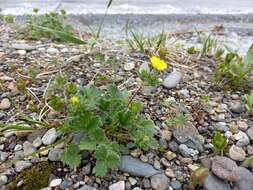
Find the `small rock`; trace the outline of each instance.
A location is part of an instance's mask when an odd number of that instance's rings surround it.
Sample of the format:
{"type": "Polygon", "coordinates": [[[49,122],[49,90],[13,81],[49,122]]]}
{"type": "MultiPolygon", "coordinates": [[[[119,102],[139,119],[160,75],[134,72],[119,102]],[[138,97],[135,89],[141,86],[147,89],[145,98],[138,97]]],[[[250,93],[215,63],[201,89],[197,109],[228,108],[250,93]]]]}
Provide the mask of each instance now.
{"type": "Polygon", "coordinates": [[[241,131],[238,131],[240,132],[235,135],[234,136],[235,139],[238,140],[236,144],[238,146],[243,147],[249,144],[250,142],[250,140],[246,133],[245,133],[241,131]]]}
{"type": "Polygon", "coordinates": [[[6,116],[6,114],[2,112],[0,112],[0,120],[4,120],[6,116]]]}
{"type": "Polygon", "coordinates": [[[37,148],[41,146],[42,144],[42,139],[39,137],[38,137],[33,141],[32,145],[33,143],[33,146],[37,148]]]}
{"type": "Polygon", "coordinates": [[[51,181],[49,186],[52,187],[56,187],[60,185],[62,181],[62,179],[58,178],[56,179],[54,179],[51,181]]]}
{"type": "Polygon", "coordinates": [[[245,152],[242,148],[234,145],[233,144],[229,150],[229,157],[236,161],[241,161],[245,160],[246,153],[245,152]]]}
{"type": "Polygon", "coordinates": [[[176,71],[171,73],[164,79],[163,84],[164,87],[169,89],[174,88],[178,85],[181,80],[182,76],[183,75],[179,72],[176,71]]]}
{"type": "Polygon", "coordinates": [[[121,164],[119,168],[120,170],[120,171],[131,174],[133,176],[142,177],[151,176],[160,173],[160,171],[154,169],[152,165],[145,163],[136,158],[134,158],[130,156],[122,156],[121,160],[121,164]]]}
{"type": "Polygon", "coordinates": [[[178,142],[182,143],[186,143],[189,139],[198,135],[199,135],[197,128],[195,127],[191,124],[186,124],[185,126],[175,127],[177,128],[173,129],[173,133],[172,131],[174,137],[175,137],[178,142]]]}
{"type": "Polygon", "coordinates": [[[133,186],[137,184],[137,180],[131,177],[128,178],[128,179],[131,185],[133,186]]]}
{"type": "Polygon", "coordinates": [[[18,151],[22,150],[23,146],[19,144],[17,144],[14,149],[15,152],[18,151]]]}
{"type": "Polygon", "coordinates": [[[182,184],[181,183],[180,181],[176,180],[175,181],[171,181],[170,185],[174,190],[178,190],[181,189],[182,184]]]}
{"type": "Polygon", "coordinates": [[[235,187],[239,188],[237,189],[240,190],[252,190],[253,188],[253,176],[251,172],[245,168],[241,167],[239,167],[239,170],[240,180],[239,180],[235,182],[235,187]]]}
{"type": "Polygon", "coordinates": [[[172,136],[172,133],[168,130],[162,130],[161,133],[161,138],[167,140],[165,141],[170,141],[172,136]]]}
{"type": "Polygon", "coordinates": [[[17,53],[21,56],[27,55],[26,54],[26,50],[17,50],[17,53]]]}
{"type": "Polygon", "coordinates": [[[60,154],[64,151],[62,149],[54,148],[53,149],[49,151],[48,158],[50,161],[59,161],[60,159],[60,154]]]}
{"type": "Polygon", "coordinates": [[[109,186],[109,190],[125,190],[125,182],[124,181],[120,181],[118,182],[113,184],[109,186]]]}
{"type": "Polygon", "coordinates": [[[35,47],[31,45],[23,43],[18,43],[20,44],[16,43],[14,44],[12,44],[11,48],[19,50],[25,50],[30,51],[35,49],[35,47]]]}
{"type": "Polygon", "coordinates": [[[145,178],[143,181],[143,184],[144,188],[150,188],[151,187],[150,180],[145,178]]]}
{"type": "Polygon", "coordinates": [[[237,164],[232,160],[228,158],[219,156],[217,156],[213,158],[212,163],[212,172],[218,177],[225,180],[230,181],[235,181],[239,180],[239,172],[237,164]]]}
{"type": "Polygon", "coordinates": [[[30,142],[26,141],[23,143],[24,156],[25,155],[26,156],[31,154],[35,152],[36,150],[36,149],[30,142]]]}
{"type": "Polygon", "coordinates": [[[168,177],[173,178],[175,177],[174,171],[170,168],[167,168],[165,171],[165,173],[168,177]]]}
{"type": "Polygon", "coordinates": [[[8,181],[8,177],[5,175],[0,175],[0,188],[3,184],[4,186],[8,181]]]}
{"type": "Polygon", "coordinates": [[[135,64],[133,62],[129,62],[125,64],[124,65],[124,69],[127,71],[129,71],[135,68],[135,64]]]}
{"type": "Polygon", "coordinates": [[[246,132],[250,139],[253,140],[253,127],[251,127],[246,131],[248,132],[246,132]]]}
{"type": "Polygon", "coordinates": [[[155,190],[165,190],[169,187],[169,183],[170,181],[168,177],[163,174],[158,174],[153,176],[152,175],[151,182],[151,187],[155,190]]]}
{"type": "Polygon", "coordinates": [[[146,62],[145,62],[141,64],[139,70],[139,72],[146,71],[149,73],[150,71],[149,64],[146,62]]]}
{"type": "Polygon", "coordinates": [[[55,48],[49,47],[51,48],[49,48],[45,51],[50,54],[58,54],[59,52],[59,50],[55,48]]]}
{"type": "Polygon", "coordinates": [[[248,124],[246,122],[242,121],[238,121],[237,124],[239,129],[243,131],[246,131],[248,128],[248,124]]]}
{"type": "Polygon", "coordinates": [[[231,103],[230,108],[230,110],[234,112],[234,113],[238,113],[239,114],[243,112],[244,112],[244,104],[243,106],[242,102],[238,101],[231,103]]]}
{"type": "Polygon", "coordinates": [[[179,144],[179,150],[181,154],[185,157],[194,157],[192,158],[197,159],[198,153],[199,153],[198,151],[191,148],[188,148],[185,144],[181,144],[180,146],[179,144]]]}
{"type": "Polygon", "coordinates": [[[92,187],[88,185],[85,185],[80,188],[77,190],[97,190],[97,189],[92,187]]]}
{"type": "Polygon", "coordinates": [[[195,149],[199,151],[199,152],[203,152],[204,150],[203,146],[200,142],[199,139],[192,137],[190,138],[189,139],[185,144],[187,145],[187,147],[195,149]]]}
{"type": "Polygon", "coordinates": [[[31,166],[33,165],[28,161],[24,161],[20,160],[22,161],[18,161],[14,164],[15,166],[15,170],[18,172],[20,172],[25,169],[30,167],[31,166]]]}
{"type": "Polygon", "coordinates": [[[11,103],[9,99],[7,98],[5,98],[1,100],[0,105],[0,110],[6,110],[10,108],[11,107],[11,103]]]}
{"type": "Polygon", "coordinates": [[[59,188],[62,190],[64,190],[68,188],[73,184],[72,180],[66,179],[61,183],[59,188]]]}
{"type": "Polygon", "coordinates": [[[211,173],[210,172],[207,178],[206,178],[204,182],[204,186],[206,190],[231,190],[231,189],[228,183],[227,182],[216,177],[211,173]]]}
{"type": "Polygon", "coordinates": [[[164,154],[164,156],[165,158],[170,161],[177,157],[177,156],[174,152],[168,151],[164,154]]]}
{"type": "Polygon", "coordinates": [[[55,141],[57,137],[57,133],[55,128],[52,128],[48,130],[42,138],[42,143],[45,145],[49,145],[55,142],[55,141]]]}

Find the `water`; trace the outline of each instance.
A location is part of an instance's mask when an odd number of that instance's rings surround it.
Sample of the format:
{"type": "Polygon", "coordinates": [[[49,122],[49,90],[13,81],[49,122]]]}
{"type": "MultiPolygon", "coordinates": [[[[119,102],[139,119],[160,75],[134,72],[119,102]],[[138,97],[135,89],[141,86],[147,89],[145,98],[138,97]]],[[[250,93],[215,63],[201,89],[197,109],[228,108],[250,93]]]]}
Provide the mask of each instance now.
{"type": "MultiPolygon", "coordinates": [[[[253,0],[114,0],[113,5],[108,13],[113,14],[246,14],[253,13],[253,0]]],[[[31,11],[34,7],[38,7],[44,12],[54,9],[60,4],[71,14],[98,14],[103,13],[106,5],[107,0],[0,0],[0,6],[3,10],[3,14],[21,15],[31,11]]]]}

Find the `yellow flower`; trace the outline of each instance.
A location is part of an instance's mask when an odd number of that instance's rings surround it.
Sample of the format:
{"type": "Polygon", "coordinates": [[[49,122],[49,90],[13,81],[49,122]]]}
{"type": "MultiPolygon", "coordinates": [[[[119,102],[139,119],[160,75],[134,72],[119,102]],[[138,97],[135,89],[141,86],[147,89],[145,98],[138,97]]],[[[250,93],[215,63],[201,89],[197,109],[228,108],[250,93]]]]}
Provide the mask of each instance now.
{"type": "Polygon", "coordinates": [[[163,60],[156,56],[152,56],[150,59],[150,61],[153,67],[154,68],[159,71],[162,71],[166,69],[167,67],[167,63],[163,60]]]}
{"type": "Polygon", "coordinates": [[[76,96],[72,96],[70,99],[71,104],[74,105],[78,104],[79,102],[79,98],[76,96]]]}

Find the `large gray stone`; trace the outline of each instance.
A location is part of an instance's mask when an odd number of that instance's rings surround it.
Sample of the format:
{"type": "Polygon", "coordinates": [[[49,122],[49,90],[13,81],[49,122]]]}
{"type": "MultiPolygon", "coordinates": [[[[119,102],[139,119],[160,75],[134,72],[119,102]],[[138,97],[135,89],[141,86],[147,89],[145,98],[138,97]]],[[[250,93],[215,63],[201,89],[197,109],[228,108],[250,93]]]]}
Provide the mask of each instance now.
{"type": "Polygon", "coordinates": [[[212,172],[218,177],[225,180],[230,181],[236,181],[240,179],[239,174],[239,169],[236,163],[232,160],[226,157],[217,156],[213,158],[212,163],[212,172]]]}
{"type": "Polygon", "coordinates": [[[210,172],[208,176],[205,180],[204,182],[204,186],[206,190],[231,190],[231,189],[228,183],[225,181],[218,178],[210,172]]]}
{"type": "Polygon", "coordinates": [[[235,181],[235,186],[240,190],[252,190],[253,188],[253,175],[250,171],[245,168],[241,167],[239,167],[239,169],[240,181],[239,179],[236,183],[235,181]]]}
{"type": "Polygon", "coordinates": [[[131,174],[133,176],[144,177],[153,176],[153,175],[161,173],[163,171],[161,171],[154,169],[152,165],[145,163],[136,158],[130,157],[132,156],[122,156],[121,160],[121,164],[119,168],[120,170],[120,171],[131,174]]]}

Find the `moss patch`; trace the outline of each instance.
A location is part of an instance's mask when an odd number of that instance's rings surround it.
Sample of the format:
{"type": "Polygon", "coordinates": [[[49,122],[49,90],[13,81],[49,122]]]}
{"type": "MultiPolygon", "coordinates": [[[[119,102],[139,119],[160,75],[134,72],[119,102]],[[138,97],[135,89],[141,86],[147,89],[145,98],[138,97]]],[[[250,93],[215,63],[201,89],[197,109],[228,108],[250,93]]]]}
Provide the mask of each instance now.
{"type": "Polygon", "coordinates": [[[7,187],[8,190],[40,190],[40,189],[48,186],[49,175],[50,175],[53,169],[53,165],[52,167],[48,162],[43,162],[36,165],[31,168],[27,169],[23,171],[16,177],[14,181],[10,183],[7,187]],[[22,185],[19,187],[17,187],[17,183],[22,180],[23,180],[23,185],[22,185]]]}

